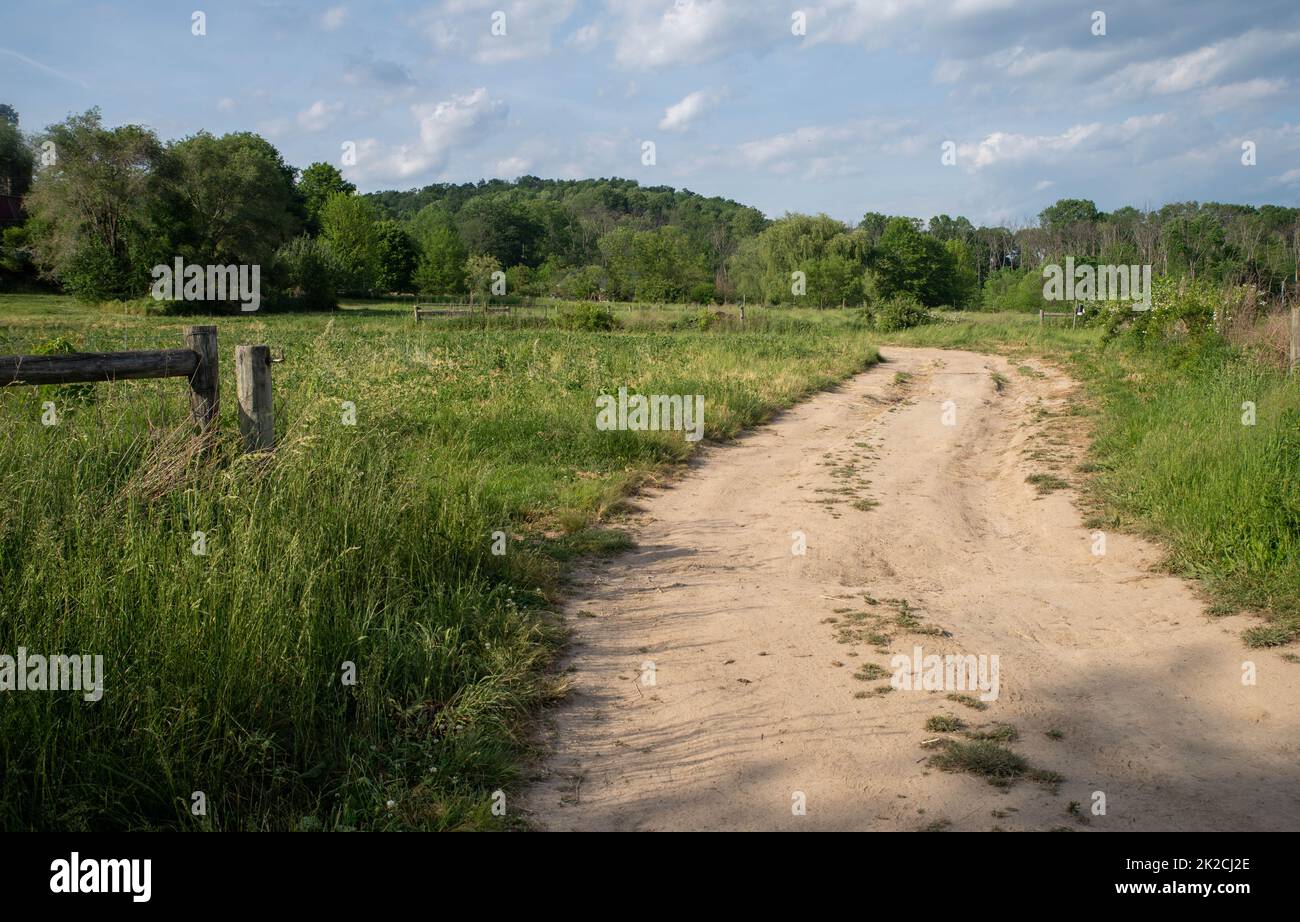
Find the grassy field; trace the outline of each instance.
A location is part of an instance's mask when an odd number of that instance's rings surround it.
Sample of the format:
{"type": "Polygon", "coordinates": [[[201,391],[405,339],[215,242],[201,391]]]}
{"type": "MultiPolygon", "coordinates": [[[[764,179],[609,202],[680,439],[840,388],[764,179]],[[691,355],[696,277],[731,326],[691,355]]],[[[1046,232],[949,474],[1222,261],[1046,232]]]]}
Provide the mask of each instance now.
{"type": "MultiPolygon", "coordinates": [[[[625,539],[597,525],[632,486],[690,454],[681,433],[598,432],[594,397],[624,387],[646,393],[705,395],[706,436],[721,439],[868,365],[876,356],[865,332],[844,316],[770,313],[761,332],[692,330],[699,318],[640,316],[633,331],[606,333],[556,329],[546,317],[414,324],[403,306],[368,305],[330,315],[221,317],[222,444],[205,453],[187,436],[185,382],[174,380],[0,390],[0,652],[101,654],[107,667],[103,700],[89,705],[77,694],[6,694],[0,713],[0,828],[360,829],[497,827],[510,822],[491,814],[492,792],[515,783],[526,713],[557,691],[544,669],[559,638],[548,608],[566,559],[579,552],[618,547],[625,539]],[[242,456],[235,452],[232,359],[235,344],[265,342],[286,358],[273,368],[279,448],[272,456],[242,456]],[[494,531],[510,535],[505,555],[491,553],[494,531]],[[54,402],[59,424],[41,425],[45,402],[54,402]],[[204,792],[208,813],[192,815],[193,793],[204,792]],[[355,405],[355,425],[344,425],[345,400],[355,405]],[[206,554],[194,554],[195,532],[203,532],[206,554]],[[356,685],[343,684],[349,663],[355,664],[356,685]]],[[[133,316],[86,308],[62,297],[0,297],[0,353],[26,353],[62,340],[80,350],[179,348],[186,319],[133,316]]]]}
{"type": "MultiPolygon", "coordinates": [[[[413,324],[408,305],[372,303],[326,315],[221,317],[222,442],[205,453],[187,435],[185,384],[179,380],[0,390],[0,653],[101,653],[107,670],[103,701],[88,705],[76,695],[6,695],[0,711],[0,828],[379,829],[499,828],[512,822],[491,814],[492,793],[517,783],[528,713],[559,691],[545,668],[560,640],[549,608],[573,555],[618,549],[627,539],[602,523],[635,485],[685,459],[692,448],[679,433],[598,432],[594,397],[625,387],[645,393],[706,395],[706,435],[723,439],[874,361],[876,341],[855,312],[750,310],[746,330],[708,310],[620,308],[621,330],[607,333],[558,328],[554,312],[413,324]],[[234,344],[266,342],[286,359],[274,367],[278,451],[270,456],[242,456],[235,450],[232,360],[234,344]],[[509,534],[506,555],[490,552],[495,531],[509,534]],[[58,409],[58,425],[40,423],[47,400],[58,409]],[[190,812],[196,791],[206,794],[207,815],[190,812]],[[204,532],[206,555],[193,554],[195,532],[204,532]],[[344,401],[355,405],[355,425],[344,425],[344,401]],[[347,663],[355,664],[356,685],[342,683],[347,663]]],[[[884,341],[1047,356],[1082,380],[1094,443],[1090,459],[1069,479],[1083,484],[1104,527],[1144,531],[1165,543],[1172,569],[1201,578],[1223,611],[1241,605],[1267,615],[1246,641],[1273,645],[1294,640],[1300,620],[1300,398],[1295,383],[1223,345],[1187,344],[1142,351],[1102,342],[1098,329],[1041,326],[1022,314],[967,314],[887,337],[884,341]],[[1257,406],[1254,426],[1240,424],[1246,400],[1257,406]]],[[[122,315],[51,296],[0,296],[0,353],[24,353],[65,342],[83,351],[179,347],[182,326],[205,319],[122,315]]]]}

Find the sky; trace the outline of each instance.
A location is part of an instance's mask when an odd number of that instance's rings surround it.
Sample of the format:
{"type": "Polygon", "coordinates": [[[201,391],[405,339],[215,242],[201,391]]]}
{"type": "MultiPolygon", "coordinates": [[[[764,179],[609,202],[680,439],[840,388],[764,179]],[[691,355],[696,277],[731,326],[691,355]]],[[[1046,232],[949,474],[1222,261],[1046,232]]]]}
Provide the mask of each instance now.
{"type": "Polygon", "coordinates": [[[854,223],[868,210],[921,217],[964,214],[975,223],[1025,225],[1057,198],[1090,198],[1103,210],[1189,200],[1300,205],[1300,0],[948,0],[603,0],[353,0],[315,3],[274,0],[83,2],[0,0],[0,101],[14,105],[27,132],[98,105],[107,124],[145,123],[167,141],[198,132],[256,131],[274,143],[291,165],[331,161],[364,192],[530,174],[546,178],[623,177],[735,199],[775,217],[788,211],[821,212],[854,223]]]}

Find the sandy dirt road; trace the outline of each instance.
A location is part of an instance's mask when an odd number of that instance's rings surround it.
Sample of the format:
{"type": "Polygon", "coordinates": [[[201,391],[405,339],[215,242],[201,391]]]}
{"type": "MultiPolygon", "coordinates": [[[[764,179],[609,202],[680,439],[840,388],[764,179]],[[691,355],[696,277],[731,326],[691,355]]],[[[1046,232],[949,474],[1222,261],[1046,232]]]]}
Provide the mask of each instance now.
{"type": "Polygon", "coordinates": [[[573,692],[544,718],[543,760],[523,801],[534,824],[549,829],[671,830],[675,829],[1006,830],[1300,829],[1300,666],[1239,642],[1246,616],[1210,619],[1190,584],[1156,571],[1159,549],[1129,536],[1106,534],[1103,555],[1069,488],[1043,494],[1026,477],[1047,472],[1072,480],[1084,434],[1068,410],[1071,381],[1047,366],[1013,367],[1001,358],[965,352],[885,347],[882,364],[780,416],[736,443],[702,450],[682,479],[640,495],[632,526],[639,548],[581,572],[565,617],[575,633],[567,660],[573,692]],[[1056,786],[1022,778],[1002,789],[973,774],[942,772],[928,763],[941,745],[924,724],[933,715],[956,715],[973,731],[1010,723],[1020,737],[1009,746],[1032,766],[1064,776],[1056,786]],[[999,695],[982,712],[948,698],[949,690],[889,690],[892,656],[921,653],[998,656],[999,695]],[[1255,664],[1255,684],[1242,684],[1247,662],[1255,664]],[[1105,796],[1105,815],[1093,814],[1097,791],[1105,796]]]}

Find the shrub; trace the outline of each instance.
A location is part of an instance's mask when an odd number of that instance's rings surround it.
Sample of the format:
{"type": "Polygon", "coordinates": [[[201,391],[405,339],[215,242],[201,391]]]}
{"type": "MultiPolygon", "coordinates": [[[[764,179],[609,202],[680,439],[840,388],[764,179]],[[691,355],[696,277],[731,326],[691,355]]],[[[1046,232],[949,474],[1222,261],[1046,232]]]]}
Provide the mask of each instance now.
{"type": "Polygon", "coordinates": [[[60,273],[59,279],[68,293],[79,300],[91,303],[104,300],[127,299],[136,296],[145,288],[145,284],[137,284],[126,261],[115,256],[107,247],[93,241],[79,247],[60,273]]]}
{"type": "Polygon", "coordinates": [[[304,235],[294,239],[280,247],[275,258],[273,286],[277,289],[267,301],[266,306],[273,310],[334,310],[338,305],[336,287],[338,275],[330,244],[324,240],[304,235]]]}
{"type": "Polygon", "coordinates": [[[1205,279],[1194,280],[1163,277],[1152,280],[1151,310],[1134,310],[1131,302],[1107,302],[1103,310],[1106,320],[1105,340],[1121,336],[1140,343],[1160,341],[1172,336],[1197,335],[1213,332],[1220,305],[1228,295],[1217,285],[1205,279]]]}
{"type": "Polygon", "coordinates": [[[928,312],[914,296],[903,294],[893,296],[873,308],[873,324],[880,332],[892,332],[922,325],[930,321],[928,312]]]}
{"type": "Polygon", "coordinates": [[[1053,307],[1042,296],[1044,281],[1041,269],[1017,269],[1005,268],[992,272],[985,281],[981,296],[981,309],[992,311],[1018,311],[1031,312],[1043,309],[1062,310],[1060,306],[1053,307]]]}
{"type": "Polygon", "coordinates": [[[563,297],[578,298],[593,298],[601,291],[602,269],[598,266],[592,265],[573,270],[562,276],[554,286],[556,293],[563,297]]]}
{"type": "Polygon", "coordinates": [[[619,326],[618,320],[611,310],[591,302],[578,302],[572,305],[561,308],[557,321],[560,326],[567,329],[591,331],[611,331],[619,326]]]}
{"type": "Polygon", "coordinates": [[[690,300],[696,303],[705,304],[714,303],[718,300],[715,285],[712,283],[699,283],[692,287],[690,291],[690,300]]]}
{"type": "Polygon", "coordinates": [[[671,325],[673,330],[708,330],[715,326],[719,317],[705,307],[694,310],[688,310],[671,325]]]}

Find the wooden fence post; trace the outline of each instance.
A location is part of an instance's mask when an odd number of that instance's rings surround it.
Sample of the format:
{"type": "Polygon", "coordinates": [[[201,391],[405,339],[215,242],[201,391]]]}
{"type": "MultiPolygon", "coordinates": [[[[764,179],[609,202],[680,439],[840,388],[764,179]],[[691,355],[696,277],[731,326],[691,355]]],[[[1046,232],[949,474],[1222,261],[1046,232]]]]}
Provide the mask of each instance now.
{"type": "Polygon", "coordinates": [[[1290,318],[1290,374],[1294,376],[1300,375],[1300,300],[1291,307],[1290,318]]]}
{"type": "Polygon", "coordinates": [[[239,426],[245,444],[245,450],[250,452],[273,449],[275,440],[273,419],[270,351],[268,345],[237,345],[235,353],[236,386],[239,426]]]}
{"type": "Polygon", "coordinates": [[[188,347],[199,355],[199,364],[190,379],[190,416],[204,432],[215,426],[219,407],[218,347],[216,326],[190,326],[185,329],[185,339],[188,347]]]}

